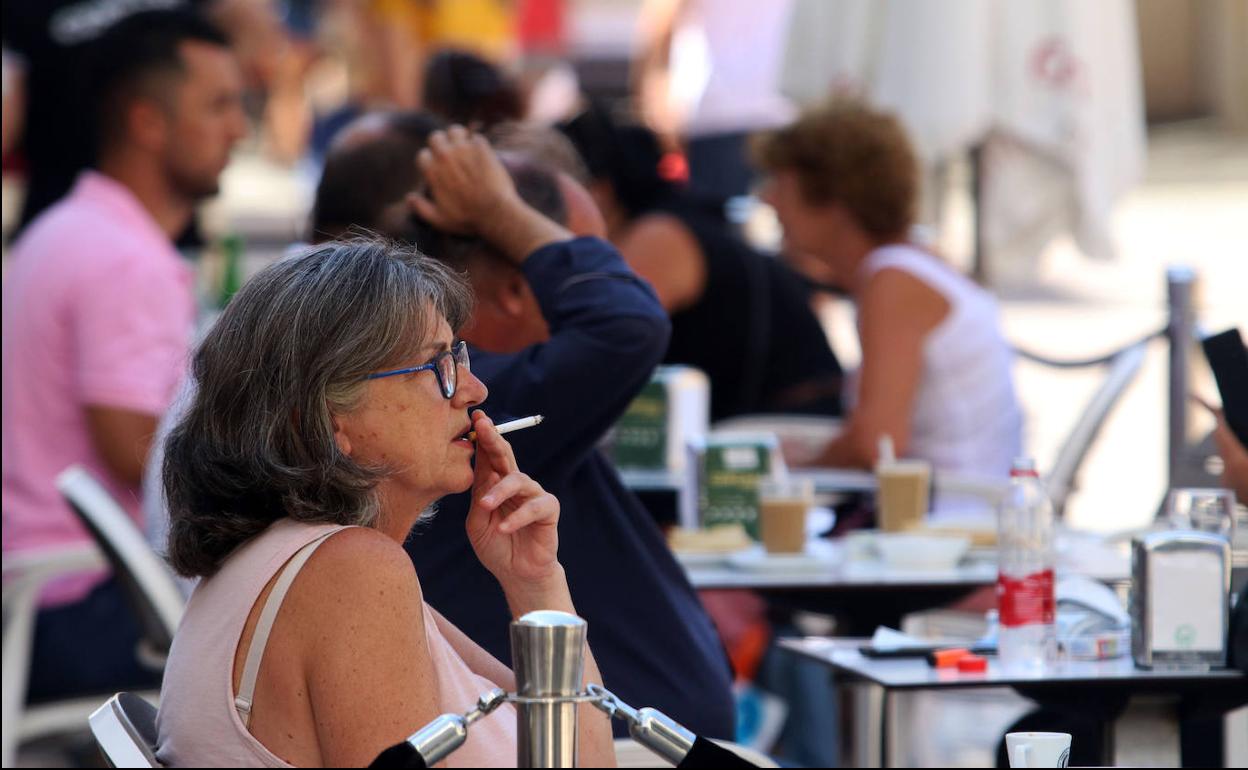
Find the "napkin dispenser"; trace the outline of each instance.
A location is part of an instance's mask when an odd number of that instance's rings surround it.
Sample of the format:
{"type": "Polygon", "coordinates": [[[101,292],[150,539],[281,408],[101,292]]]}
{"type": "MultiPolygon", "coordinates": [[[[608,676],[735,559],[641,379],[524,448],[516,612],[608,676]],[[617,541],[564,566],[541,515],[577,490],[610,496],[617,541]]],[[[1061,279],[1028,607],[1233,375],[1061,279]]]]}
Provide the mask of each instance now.
{"type": "Polygon", "coordinates": [[[1231,556],[1228,540],[1216,535],[1195,531],[1173,530],[1152,533],[1133,539],[1130,612],[1132,624],[1132,654],[1137,667],[1148,669],[1167,668],[1201,670],[1226,666],[1226,643],[1229,618],[1229,599],[1231,556]]]}
{"type": "Polygon", "coordinates": [[[696,472],[688,476],[695,484],[697,510],[696,526],[707,528],[725,524],[740,524],[752,539],[760,540],[758,481],[763,478],[774,478],[787,473],[777,437],[771,432],[716,431],[701,440],[691,441],[688,446],[689,461],[696,472]]]}
{"type": "Polygon", "coordinates": [[[709,427],[710,384],[707,376],[696,368],[685,366],[660,366],[614,426],[612,441],[612,453],[615,464],[619,469],[680,474],[686,471],[688,461],[686,447],[690,441],[706,438],[709,427]]]}

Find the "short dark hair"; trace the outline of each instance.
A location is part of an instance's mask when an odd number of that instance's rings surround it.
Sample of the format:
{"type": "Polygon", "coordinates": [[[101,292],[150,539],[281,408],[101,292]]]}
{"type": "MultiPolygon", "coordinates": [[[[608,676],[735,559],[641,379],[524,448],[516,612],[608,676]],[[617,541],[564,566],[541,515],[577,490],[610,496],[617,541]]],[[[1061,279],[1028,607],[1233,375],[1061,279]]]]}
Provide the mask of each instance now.
{"type": "MultiPolygon", "coordinates": [[[[356,120],[355,127],[372,120],[377,127],[363,130],[364,137],[355,142],[346,129],[328,153],[316,194],[311,227],[313,242],[338,238],[361,227],[416,246],[419,250],[464,272],[475,255],[494,255],[493,248],[477,237],[442,232],[413,214],[389,221],[385,216],[387,209],[421,186],[422,180],[415,158],[427,144],[429,136],[444,124],[428,113],[416,111],[372,112],[356,120]]],[[[525,158],[505,160],[520,197],[548,218],[565,225],[567,218],[566,203],[553,172],[525,158]]]]}
{"type": "Polygon", "coordinates": [[[684,192],[680,186],[662,176],[658,170],[663,153],[657,136],[648,128],[639,124],[618,121],[606,106],[592,102],[584,111],[558,126],[580,154],[592,179],[608,182],[617,200],[630,217],[635,217],[675,200],[684,192]]]}
{"type": "Polygon", "coordinates": [[[335,440],[332,415],[352,410],[361,398],[363,378],[370,372],[399,365],[430,341],[440,317],[457,331],[471,315],[472,294],[462,279],[444,265],[407,246],[374,237],[329,243],[264,268],[236,294],[195,352],[191,368],[195,389],[190,405],[166,440],[162,478],[170,512],[168,559],[179,575],[210,576],[232,551],[283,517],[313,523],[371,526],[379,510],[375,487],[393,468],[360,464],[340,450],[335,440]]]}
{"type": "Polygon", "coordinates": [[[422,105],[450,122],[487,128],[501,122],[523,119],[525,109],[522,95],[515,83],[496,65],[470,52],[453,49],[443,49],[433,54],[426,67],[422,105]]]}
{"type": "Polygon", "coordinates": [[[168,99],[167,84],[186,73],[180,48],[183,43],[192,41],[227,48],[230,42],[223,32],[194,9],[159,9],[135,13],[116,23],[91,45],[86,54],[90,72],[87,96],[96,125],[96,148],[105,149],[124,136],[127,111],[136,98],[168,99]]]}
{"type": "Polygon", "coordinates": [[[358,125],[363,121],[378,121],[378,135],[359,142],[343,142],[343,138],[350,138],[349,126],[330,149],[317,187],[313,209],[310,239],[314,242],[340,237],[357,226],[395,236],[395,232],[387,232],[379,218],[385,208],[417,189],[421,177],[415,161],[418,152],[426,146],[429,136],[443,125],[440,120],[427,112],[413,111],[367,113],[351,125],[358,125]]]}

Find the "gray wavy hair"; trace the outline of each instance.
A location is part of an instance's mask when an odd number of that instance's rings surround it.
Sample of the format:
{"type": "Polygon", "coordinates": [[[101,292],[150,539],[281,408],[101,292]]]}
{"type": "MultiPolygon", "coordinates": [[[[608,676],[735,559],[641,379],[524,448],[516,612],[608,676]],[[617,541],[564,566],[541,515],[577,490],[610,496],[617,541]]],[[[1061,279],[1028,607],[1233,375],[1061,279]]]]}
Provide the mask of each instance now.
{"type": "Polygon", "coordinates": [[[471,293],[463,279],[448,267],[407,246],[372,236],[324,244],[305,254],[271,264],[243,286],[195,352],[191,366],[196,388],[192,403],[167,440],[162,473],[171,519],[167,557],[176,571],[185,576],[210,576],[230,552],[283,517],[309,522],[370,525],[379,511],[374,488],[386,469],[360,466],[338,449],[331,415],[349,411],[357,405],[367,373],[397,366],[427,344],[441,316],[457,331],[471,315],[471,293]]]}

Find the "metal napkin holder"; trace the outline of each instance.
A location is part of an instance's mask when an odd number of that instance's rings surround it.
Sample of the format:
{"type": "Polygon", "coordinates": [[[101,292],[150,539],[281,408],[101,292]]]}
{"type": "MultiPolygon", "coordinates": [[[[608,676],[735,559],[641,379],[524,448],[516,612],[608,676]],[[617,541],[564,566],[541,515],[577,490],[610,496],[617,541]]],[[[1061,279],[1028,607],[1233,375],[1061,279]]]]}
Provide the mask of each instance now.
{"type": "Polygon", "coordinates": [[[1210,533],[1182,530],[1152,532],[1132,540],[1132,580],[1130,604],[1132,627],[1132,655],[1137,667],[1147,669],[1207,670],[1226,666],[1226,642],[1229,625],[1229,594],[1232,562],[1230,545],[1225,538],[1210,533]]]}

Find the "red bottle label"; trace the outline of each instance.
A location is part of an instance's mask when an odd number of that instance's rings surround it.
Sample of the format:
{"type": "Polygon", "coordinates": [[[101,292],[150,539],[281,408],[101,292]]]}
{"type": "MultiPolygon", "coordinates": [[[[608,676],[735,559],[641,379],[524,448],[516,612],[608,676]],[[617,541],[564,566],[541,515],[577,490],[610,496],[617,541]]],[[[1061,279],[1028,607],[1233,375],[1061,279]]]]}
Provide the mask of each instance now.
{"type": "Polygon", "coordinates": [[[1004,574],[999,575],[997,587],[997,598],[1000,624],[1011,627],[1033,624],[1050,624],[1054,622],[1055,610],[1054,585],[1054,571],[1049,569],[1019,578],[1015,578],[1004,574]]]}

